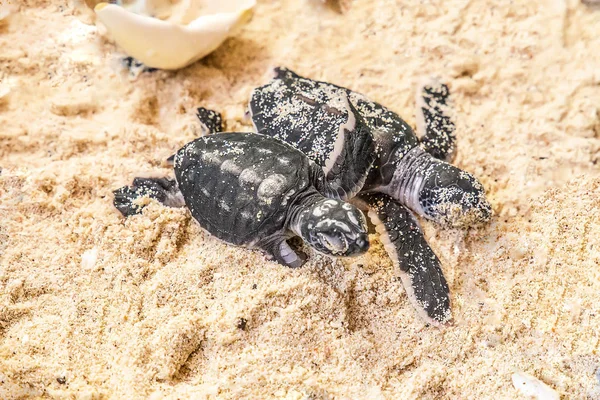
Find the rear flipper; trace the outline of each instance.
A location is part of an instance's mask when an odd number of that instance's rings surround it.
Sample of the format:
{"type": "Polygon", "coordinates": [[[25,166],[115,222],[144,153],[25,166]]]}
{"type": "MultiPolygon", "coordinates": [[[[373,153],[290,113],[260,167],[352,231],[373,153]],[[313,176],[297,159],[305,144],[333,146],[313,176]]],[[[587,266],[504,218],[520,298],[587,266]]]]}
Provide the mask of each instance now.
{"type": "Polygon", "coordinates": [[[141,73],[147,72],[149,73],[154,72],[159,70],[155,68],[148,67],[136,59],[128,56],[129,57],[125,57],[121,60],[124,67],[128,69],[131,75],[137,76],[141,73]]]}
{"type": "MultiPolygon", "coordinates": [[[[203,107],[199,107],[197,110],[196,115],[201,125],[202,133],[203,135],[207,135],[215,133],[219,133],[223,131],[222,118],[221,114],[213,110],[207,109],[203,107]]],[[[173,166],[174,162],[175,154],[172,154],[166,161],[168,165],[173,166]]]]}
{"type": "Polygon", "coordinates": [[[367,203],[369,210],[368,214],[377,231],[381,236],[381,240],[393,262],[401,271],[401,278],[409,299],[421,317],[427,322],[437,326],[449,323],[452,318],[450,304],[449,289],[441,268],[439,260],[426,241],[417,222],[409,210],[387,195],[378,193],[359,194],[359,199],[367,203]]]}
{"type": "Polygon", "coordinates": [[[181,207],[185,206],[184,200],[175,180],[166,178],[135,178],[133,182],[132,186],[125,186],[114,191],[114,205],[121,213],[125,217],[142,213],[143,206],[137,204],[136,200],[143,197],[148,197],[156,200],[166,206],[173,207],[181,207]]]}
{"type": "Polygon", "coordinates": [[[223,131],[222,120],[221,114],[215,111],[200,107],[197,111],[196,115],[202,126],[204,136],[205,135],[214,133],[218,133],[223,131]]]}
{"type": "Polygon", "coordinates": [[[448,112],[450,100],[450,94],[448,86],[435,80],[431,79],[423,83],[417,92],[417,129],[420,136],[421,147],[435,158],[450,162],[454,156],[456,145],[455,126],[448,112]]]}

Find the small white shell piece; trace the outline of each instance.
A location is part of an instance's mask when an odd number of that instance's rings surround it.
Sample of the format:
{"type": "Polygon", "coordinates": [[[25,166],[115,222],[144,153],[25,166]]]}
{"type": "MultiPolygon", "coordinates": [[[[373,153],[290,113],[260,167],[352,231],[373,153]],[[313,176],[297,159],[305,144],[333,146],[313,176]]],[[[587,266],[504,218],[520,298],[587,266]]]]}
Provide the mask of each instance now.
{"type": "Polygon", "coordinates": [[[136,0],[135,2],[121,6],[115,4],[99,3],[95,8],[98,19],[103,23],[114,40],[126,53],[149,67],[170,70],[180,69],[189,65],[212,52],[222,44],[228,36],[232,35],[238,27],[248,21],[256,0],[182,0],[176,1],[154,0],[136,0]]]}
{"type": "Polygon", "coordinates": [[[539,400],[559,400],[560,398],[559,394],[553,389],[535,377],[523,372],[515,372],[512,376],[512,382],[514,386],[522,395],[539,400]]]}

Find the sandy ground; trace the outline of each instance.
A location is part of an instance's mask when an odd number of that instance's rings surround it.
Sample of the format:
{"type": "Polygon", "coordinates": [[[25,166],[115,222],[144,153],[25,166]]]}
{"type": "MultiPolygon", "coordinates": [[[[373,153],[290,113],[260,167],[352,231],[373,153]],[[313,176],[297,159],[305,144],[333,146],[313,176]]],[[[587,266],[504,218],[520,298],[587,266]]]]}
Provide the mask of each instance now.
{"type": "Polygon", "coordinates": [[[516,370],[537,376],[567,399],[600,399],[600,234],[600,13],[573,0],[489,1],[356,1],[344,16],[314,0],[259,1],[253,21],[212,55],[183,71],[144,73],[135,79],[117,65],[117,49],[100,34],[89,18],[64,1],[11,0],[20,10],[0,28],[0,115],[0,398],[119,399],[151,398],[422,399],[522,399],[510,380],[516,370]],[[445,231],[424,222],[425,233],[442,262],[452,293],[455,326],[440,330],[425,325],[414,312],[384,250],[375,237],[368,255],[342,263],[315,255],[300,271],[266,261],[262,254],[229,246],[200,231],[187,212],[151,204],[142,215],[125,221],[112,206],[112,191],[139,174],[169,174],[162,161],[185,143],[201,134],[193,112],[198,105],[222,111],[229,130],[251,130],[242,117],[252,88],[265,82],[270,67],[282,64],[304,75],[351,87],[394,109],[414,125],[414,87],[423,75],[436,74],[449,82],[456,103],[459,152],[455,163],[482,179],[496,214],[491,226],[475,231],[445,231]]]}

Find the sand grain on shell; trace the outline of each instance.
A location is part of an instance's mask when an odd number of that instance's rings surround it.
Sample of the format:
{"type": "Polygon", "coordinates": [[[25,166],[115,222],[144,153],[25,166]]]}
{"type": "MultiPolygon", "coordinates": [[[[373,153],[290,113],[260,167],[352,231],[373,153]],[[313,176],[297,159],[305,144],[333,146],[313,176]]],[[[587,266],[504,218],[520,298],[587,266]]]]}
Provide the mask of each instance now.
{"type": "Polygon", "coordinates": [[[183,71],[144,73],[135,80],[114,68],[114,49],[81,12],[62,1],[27,0],[0,25],[0,78],[5,92],[0,108],[0,398],[46,397],[63,398],[328,398],[520,398],[510,379],[515,370],[532,375],[568,398],[600,399],[596,372],[600,364],[600,152],[600,75],[600,12],[575,1],[484,2],[358,1],[342,16],[317,1],[259,2],[253,22],[204,60],[183,71]],[[292,270],[264,260],[262,254],[228,246],[200,231],[187,212],[151,204],[143,214],[124,222],[111,205],[111,191],[141,174],[163,175],[170,172],[162,161],[202,132],[194,114],[196,106],[222,110],[228,130],[251,130],[243,118],[250,90],[264,82],[270,68],[282,64],[303,75],[353,88],[392,108],[415,126],[414,90],[425,74],[439,75],[450,84],[457,113],[458,165],[476,175],[488,190],[496,216],[491,226],[476,232],[444,231],[424,223],[426,235],[441,260],[452,292],[455,326],[442,330],[425,327],[415,314],[380,243],[376,241],[367,256],[344,263],[313,255],[304,269],[292,270]]]}

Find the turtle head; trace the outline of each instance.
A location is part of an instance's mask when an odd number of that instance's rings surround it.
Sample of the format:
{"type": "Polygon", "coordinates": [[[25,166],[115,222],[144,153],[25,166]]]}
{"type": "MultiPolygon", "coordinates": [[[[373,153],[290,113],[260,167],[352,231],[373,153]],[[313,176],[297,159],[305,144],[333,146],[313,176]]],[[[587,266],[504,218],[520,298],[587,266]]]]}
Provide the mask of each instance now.
{"type": "Polygon", "coordinates": [[[355,207],[340,200],[321,198],[303,209],[292,229],[312,247],[321,253],[334,256],[355,256],[365,253],[369,247],[369,242],[366,221],[362,212],[355,207]]]}
{"type": "Polygon", "coordinates": [[[481,183],[471,174],[444,162],[433,159],[423,176],[422,185],[418,193],[418,202],[424,215],[430,219],[447,226],[460,228],[480,225],[490,220],[492,213],[490,204],[486,198],[485,191],[481,183]]]}
{"type": "Polygon", "coordinates": [[[487,200],[483,186],[474,176],[446,162],[435,158],[417,146],[404,155],[396,165],[391,183],[383,189],[387,193],[409,207],[418,214],[445,226],[459,228],[473,227],[488,222],[492,214],[491,206],[487,200]]]}

